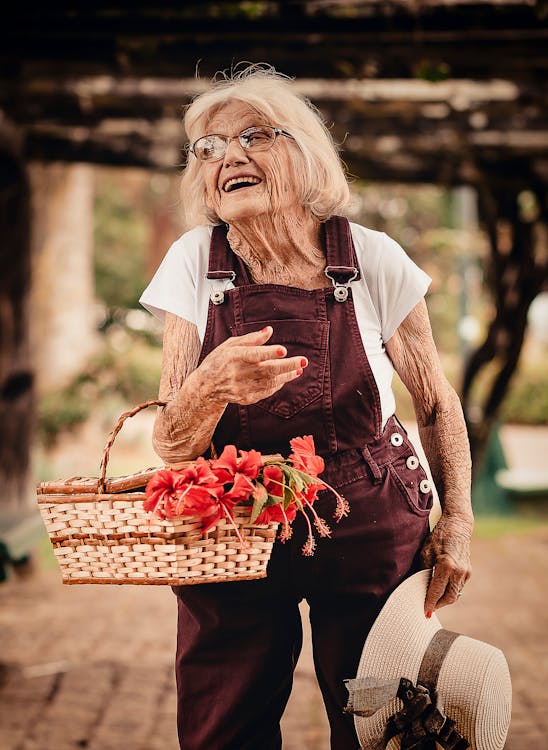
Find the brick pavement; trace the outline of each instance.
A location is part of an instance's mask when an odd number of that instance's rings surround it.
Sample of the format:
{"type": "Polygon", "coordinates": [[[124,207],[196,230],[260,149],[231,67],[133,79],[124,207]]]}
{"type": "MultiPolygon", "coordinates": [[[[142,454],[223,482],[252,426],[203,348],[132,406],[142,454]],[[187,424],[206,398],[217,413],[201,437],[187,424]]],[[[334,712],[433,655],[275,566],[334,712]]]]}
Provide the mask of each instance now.
{"type": "MultiPolygon", "coordinates": [[[[161,587],[61,586],[56,571],[44,570],[27,580],[12,579],[0,587],[0,750],[123,750],[177,750],[175,731],[175,691],[172,669],[175,629],[175,601],[170,591],[161,587]]],[[[525,750],[547,747],[548,725],[548,614],[546,586],[548,567],[548,527],[528,533],[474,541],[474,575],[459,604],[441,611],[440,618],[445,626],[498,645],[507,655],[513,679],[514,697],[513,721],[505,750],[525,750]]],[[[283,722],[284,750],[328,750],[326,722],[313,675],[310,646],[307,641],[297,670],[293,694],[283,722]]]]}

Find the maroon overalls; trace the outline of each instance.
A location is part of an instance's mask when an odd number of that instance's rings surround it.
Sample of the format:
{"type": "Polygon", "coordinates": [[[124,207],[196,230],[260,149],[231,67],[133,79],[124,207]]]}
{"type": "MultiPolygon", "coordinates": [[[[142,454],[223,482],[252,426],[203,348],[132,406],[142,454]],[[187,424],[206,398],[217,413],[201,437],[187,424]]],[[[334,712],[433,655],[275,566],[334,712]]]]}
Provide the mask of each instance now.
{"type": "Polygon", "coordinates": [[[339,216],[324,223],[324,249],[334,286],[310,291],[273,284],[253,284],[243,262],[229,249],[224,228],[215,227],[211,242],[208,278],[233,278],[235,287],[210,304],[201,359],[227,338],[273,325],[272,343],[286,345],[289,356],[304,355],[310,362],[304,373],[272,396],[250,406],[229,405],[216,430],[213,443],[220,449],[229,442],[240,448],[288,454],[290,438],[311,434],[327,468],[321,476],[350,502],[350,514],[338,524],[332,518],[336,503],[329,492],[321,492],[314,508],[332,526],[332,538],[318,539],[314,557],[303,557],[300,550],[307,536],[305,521],[297,515],[292,539],[284,544],[276,540],[266,579],[177,587],[178,609],[177,683],[179,740],[183,750],[272,750],[282,747],[279,722],[291,690],[292,678],[303,640],[298,603],[304,596],[310,607],[315,668],[331,726],[331,748],[338,750],[359,748],[352,717],[342,713],[348,695],[343,680],[354,677],[365,638],[386,598],[399,583],[418,568],[418,553],[428,532],[428,515],[433,499],[405,431],[393,416],[382,431],[380,397],[362,342],[355,314],[350,283],[358,268],[348,222],[339,216]]]}

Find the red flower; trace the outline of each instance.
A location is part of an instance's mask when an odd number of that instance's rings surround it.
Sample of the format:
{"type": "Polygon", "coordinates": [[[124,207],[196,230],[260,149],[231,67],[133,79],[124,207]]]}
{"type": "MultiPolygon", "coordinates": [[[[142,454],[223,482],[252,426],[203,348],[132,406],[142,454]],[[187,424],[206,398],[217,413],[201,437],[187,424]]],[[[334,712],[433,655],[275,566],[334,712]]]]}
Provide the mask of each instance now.
{"type": "Polygon", "coordinates": [[[287,461],[274,459],[266,465],[261,454],[254,450],[247,451],[237,450],[234,445],[227,445],[218,459],[206,460],[200,457],[180,471],[158,470],[147,485],[144,509],[164,519],[178,516],[200,518],[204,534],[224,519],[232,526],[243,549],[249,547],[234,518],[234,505],[244,504],[251,517],[260,512],[254,523],[260,524],[281,523],[279,538],[284,541],[291,537],[291,523],[295,520],[297,512],[301,512],[308,527],[308,535],[302,550],[305,555],[313,555],[315,544],[312,523],[320,537],[330,537],[331,530],[323,518],[319,517],[313,505],[319,492],[326,489],[332,491],[338,501],[335,516],[337,522],[348,513],[348,505],[342,496],[317,476],[324,471],[324,460],[316,454],[313,437],[309,435],[291,440],[292,453],[287,461]]]}
{"type": "Polygon", "coordinates": [[[224,501],[224,498],[222,501],[218,501],[213,505],[211,507],[211,511],[209,515],[202,515],[202,532],[205,533],[216,525],[221,519],[226,518],[231,522],[239,537],[239,532],[232,518],[232,511],[234,503],[230,500],[224,501]]]}
{"type": "Polygon", "coordinates": [[[185,483],[190,483],[199,485],[214,486],[219,485],[220,483],[218,478],[211,468],[209,462],[200,456],[189,466],[182,469],[178,472],[185,483]]]}
{"type": "Polygon", "coordinates": [[[246,451],[240,450],[239,452],[234,445],[227,445],[221,454],[218,458],[210,461],[211,468],[218,480],[224,484],[231,482],[237,473],[243,474],[251,479],[256,479],[263,464],[263,459],[260,453],[254,450],[246,451]]]}
{"type": "Polygon", "coordinates": [[[237,473],[234,478],[233,486],[228,491],[224,493],[224,499],[231,500],[232,502],[236,502],[249,499],[255,488],[255,486],[251,480],[245,474],[237,473]]]}
{"type": "Polygon", "coordinates": [[[292,439],[290,443],[293,452],[289,457],[289,461],[298,469],[313,476],[317,476],[324,471],[325,465],[322,457],[316,455],[313,437],[311,435],[292,439]]]}
{"type": "Polygon", "coordinates": [[[295,504],[290,504],[284,512],[282,503],[276,504],[265,507],[254,523],[258,525],[274,522],[283,523],[283,524],[290,523],[295,519],[297,511],[295,504]]]}
{"type": "Polygon", "coordinates": [[[302,491],[297,493],[297,497],[304,503],[309,502],[307,503],[313,504],[317,498],[318,493],[326,488],[323,484],[317,483],[319,484],[307,484],[302,491]]]}
{"type": "Polygon", "coordinates": [[[276,497],[283,497],[283,474],[281,468],[275,465],[265,465],[263,472],[263,483],[268,493],[269,494],[276,497]]]}
{"type": "Polygon", "coordinates": [[[148,482],[145,491],[146,497],[143,503],[144,510],[154,513],[161,518],[165,518],[171,515],[175,504],[177,501],[177,492],[181,485],[181,477],[178,472],[174,472],[169,470],[158,470],[148,482]]]}
{"type": "Polygon", "coordinates": [[[218,503],[218,497],[222,492],[217,493],[210,488],[189,483],[177,493],[177,501],[173,515],[191,516],[189,515],[209,516],[215,513],[218,503]]]}

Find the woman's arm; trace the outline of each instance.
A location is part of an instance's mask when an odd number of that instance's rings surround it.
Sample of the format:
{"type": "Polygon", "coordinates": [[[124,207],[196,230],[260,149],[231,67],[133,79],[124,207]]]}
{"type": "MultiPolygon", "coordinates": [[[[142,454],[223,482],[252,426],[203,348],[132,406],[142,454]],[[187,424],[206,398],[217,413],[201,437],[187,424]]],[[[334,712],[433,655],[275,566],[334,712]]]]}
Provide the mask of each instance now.
{"type": "Polygon", "coordinates": [[[154,427],[153,444],[155,450],[165,463],[175,468],[183,461],[196,458],[209,447],[214,430],[228,403],[250,404],[272,395],[287,382],[299,376],[307,362],[301,357],[286,358],[287,350],[281,345],[265,345],[272,334],[272,326],[238,337],[231,337],[210,352],[197,367],[201,346],[196,326],[168,312],[165,322],[162,369],[159,398],[167,402],[167,406],[159,408],[154,427]]]}
{"type": "Polygon", "coordinates": [[[201,346],[197,326],[173,314],[166,313],[163,340],[163,357],[159,393],[159,399],[167,402],[167,406],[159,408],[155,422],[153,436],[153,448],[166,464],[176,467],[181,461],[194,458],[204,452],[210,444],[212,434],[224,409],[207,398],[207,394],[200,394],[200,382],[193,382],[192,374],[197,368],[201,346]]]}
{"type": "Polygon", "coordinates": [[[473,515],[471,503],[471,462],[469,445],[464,417],[458,396],[445,377],[432,335],[426,304],[423,299],[411,312],[386,344],[386,350],[398,374],[412,397],[421,440],[439,496],[442,509],[441,517],[428,539],[422,552],[423,561],[429,567],[435,566],[434,574],[426,596],[425,612],[432,612],[437,608],[456,601],[458,593],[470,576],[470,544],[473,527],[473,515]]]}

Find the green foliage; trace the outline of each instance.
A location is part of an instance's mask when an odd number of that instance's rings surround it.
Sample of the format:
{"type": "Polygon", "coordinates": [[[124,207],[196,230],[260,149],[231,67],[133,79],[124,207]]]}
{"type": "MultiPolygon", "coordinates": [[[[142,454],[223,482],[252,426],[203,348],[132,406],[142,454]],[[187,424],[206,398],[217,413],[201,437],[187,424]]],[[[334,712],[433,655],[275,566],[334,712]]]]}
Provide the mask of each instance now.
{"type": "Polygon", "coordinates": [[[115,397],[132,406],[157,396],[161,367],[161,349],[157,347],[150,347],[137,338],[121,352],[109,345],[89,362],[88,367],[65,387],[45,395],[40,402],[38,413],[38,431],[40,442],[46,447],[52,446],[62,432],[72,430],[85,421],[94,409],[115,397]]]}
{"type": "MultiPolygon", "coordinates": [[[[532,341],[526,340],[524,346],[517,369],[512,377],[498,416],[500,422],[520,424],[548,424],[548,373],[546,369],[546,354],[542,347],[535,347],[532,341]]],[[[498,372],[499,362],[493,361],[483,368],[474,382],[471,394],[471,403],[480,406],[485,403],[487,393],[498,372]]]]}
{"type": "Polygon", "coordinates": [[[54,443],[61,432],[73,429],[78,425],[86,421],[90,412],[90,405],[83,400],[78,388],[75,383],[71,383],[67,388],[49,393],[42,398],[38,410],[38,428],[40,440],[44,445],[50,445],[54,443]]]}
{"type": "Polygon", "coordinates": [[[460,353],[464,346],[459,334],[459,321],[464,314],[480,321],[484,315],[485,298],[479,262],[486,249],[484,236],[480,232],[456,228],[455,205],[451,192],[436,186],[423,186],[367,184],[362,182],[353,185],[354,208],[352,219],[368,227],[385,232],[399,242],[409,255],[433,280],[426,297],[435,340],[444,354],[460,353]]]}
{"type": "Polygon", "coordinates": [[[92,368],[92,375],[100,396],[114,392],[118,394],[129,403],[135,404],[156,397],[160,378],[162,353],[160,348],[148,346],[136,339],[126,350],[119,351],[111,347],[106,348],[96,360],[92,368]]]}
{"type": "Polygon", "coordinates": [[[112,177],[99,173],[97,179],[94,240],[95,244],[95,274],[96,294],[110,308],[138,308],[138,300],[147,282],[145,275],[145,259],[147,228],[147,220],[145,212],[135,205],[130,194],[123,192],[118,182],[112,177]]]}
{"type": "Polygon", "coordinates": [[[500,419],[506,422],[520,424],[548,424],[548,374],[545,366],[533,365],[523,361],[520,369],[514,378],[501,408],[500,419]]]}

